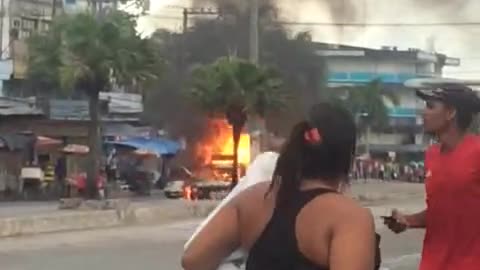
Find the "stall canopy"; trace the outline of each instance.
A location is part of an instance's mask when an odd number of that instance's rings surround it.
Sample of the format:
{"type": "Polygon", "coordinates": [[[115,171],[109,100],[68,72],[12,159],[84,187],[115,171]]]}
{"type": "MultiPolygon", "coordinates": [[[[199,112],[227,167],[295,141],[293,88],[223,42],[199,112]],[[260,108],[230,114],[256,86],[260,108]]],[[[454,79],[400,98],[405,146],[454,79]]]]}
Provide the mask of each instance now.
{"type": "Polygon", "coordinates": [[[180,144],[174,141],[169,140],[160,138],[147,138],[139,137],[137,138],[132,138],[120,141],[107,142],[111,144],[118,146],[130,147],[138,150],[152,152],[159,156],[166,155],[174,155],[178,153],[181,148],[180,144]]]}
{"type": "Polygon", "coordinates": [[[89,147],[85,145],[71,144],[69,144],[62,149],[62,152],[68,154],[80,154],[80,155],[89,153],[89,147]]]}
{"type": "Polygon", "coordinates": [[[37,145],[34,145],[38,148],[54,146],[62,145],[60,144],[64,143],[60,140],[55,139],[43,136],[37,136],[35,144],[37,145]]]}

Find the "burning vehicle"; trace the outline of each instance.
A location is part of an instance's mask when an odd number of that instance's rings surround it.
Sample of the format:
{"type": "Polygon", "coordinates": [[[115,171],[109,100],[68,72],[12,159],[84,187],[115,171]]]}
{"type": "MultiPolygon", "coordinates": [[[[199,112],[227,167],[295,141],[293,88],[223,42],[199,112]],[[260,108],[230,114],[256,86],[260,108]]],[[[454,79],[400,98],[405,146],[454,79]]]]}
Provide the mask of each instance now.
{"type": "MultiPolygon", "coordinates": [[[[234,146],[232,132],[233,134],[232,127],[223,119],[211,119],[208,128],[209,132],[204,139],[198,142],[196,146],[196,154],[199,161],[202,175],[201,178],[216,181],[231,181],[232,177],[234,158],[234,146]]],[[[250,136],[246,133],[242,133],[240,137],[238,152],[238,159],[239,169],[238,174],[240,177],[245,174],[245,170],[251,160],[250,136]]]]}
{"type": "MultiPolygon", "coordinates": [[[[232,128],[225,119],[211,119],[208,124],[207,133],[203,139],[199,140],[195,146],[195,152],[197,163],[197,169],[194,174],[197,180],[185,185],[184,197],[188,199],[222,199],[227,195],[231,188],[234,159],[234,153],[233,133],[232,128]]],[[[238,173],[239,177],[244,176],[251,159],[250,136],[246,133],[242,133],[240,138],[238,152],[238,173]]]]}

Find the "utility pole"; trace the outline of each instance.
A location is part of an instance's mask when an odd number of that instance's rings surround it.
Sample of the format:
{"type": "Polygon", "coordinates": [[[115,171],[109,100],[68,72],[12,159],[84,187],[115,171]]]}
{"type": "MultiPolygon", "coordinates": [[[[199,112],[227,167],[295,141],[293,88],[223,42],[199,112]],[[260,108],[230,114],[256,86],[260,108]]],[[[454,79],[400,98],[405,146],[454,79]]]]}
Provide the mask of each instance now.
{"type": "Polygon", "coordinates": [[[182,32],[184,36],[184,38],[185,38],[188,28],[188,22],[189,10],[186,8],[184,8],[183,11],[183,25],[182,32]]]}
{"type": "MultiPolygon", "coordinates": [[[[249,5],[250,14],[249,15],[249,61],[256,65],[259,63],[259,0],[250,0],[249,5]]],[[[252,135],[251,148],[251,155],[253,159],[260,153],[267,150],[269,142],[269,138],[265,120],[262,117],[258,116],[252,121],[257,123],[254,124],[258,130],[252,135]]]]}
{"type": "Polygon", "coordinates": [[[56,15],[56,10],[57,12],[56,7],[57,0],[56,2],[56,0],[52,0],[52,6],[51,17],[53,22],[53,19],[56,15]]]}
{"type": "Polygon", "coordinates": [[[180,59],[180,65],[179,69],[180,69],[181,78],[183,78],[183,73],[185,69],[186,61],[186,49],[187,37],[189,21],[189,17],[192,16],[218,16],[221,14],[220,10],[216,9],[206,8],[183,8],[183,18],[182,41],[182,45],[180,59]]]}
{"type": "Polygon", "coordinates": [[[259,60],[259,0],[250,0],[250,16],[249,47],[249,59],[252,63],[257,64],[258,64],[259,60]]]}
{"type": "Polygon", "coordinates": [[[104,14],[102,13],[104,13],[103,6],[103,0],[98,0],[98,12],[99,18],[102,18],[104,14]]]}
{"type": "Polygon", "coordinates": [[[183,8],[183,34],[186,34],[188,30],[189,17],[190,15],[197,16],[209,16],[207,15],[217,16],[221,14],[220,10],[216,9],[206,8],[183,8]]]}

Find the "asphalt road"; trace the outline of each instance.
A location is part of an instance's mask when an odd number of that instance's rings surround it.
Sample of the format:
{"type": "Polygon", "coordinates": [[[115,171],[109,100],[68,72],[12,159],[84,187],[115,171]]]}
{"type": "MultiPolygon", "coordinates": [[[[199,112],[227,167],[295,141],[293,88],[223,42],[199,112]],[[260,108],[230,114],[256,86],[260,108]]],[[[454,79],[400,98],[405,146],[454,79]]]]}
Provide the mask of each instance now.
{"type": "MultiPolygon", "coordinates": [[[[145,227],[139,227],[117,228],[105,230],[44,235],[23,238],[1,239],[0,244],[0,261],[2,270],[94,270],[155,270],[161,269],[170,270],[180,270],[179,261],[183,244],[199,221],[189,221],[168,225],[145,227]]],[[[422,236],[422,232],[412,232],[399,237],[387,232],[383,229],[379,229],[382,235],[382,248],[385,269],[394,270],[415,270],[418,262],[422,236]]]]}

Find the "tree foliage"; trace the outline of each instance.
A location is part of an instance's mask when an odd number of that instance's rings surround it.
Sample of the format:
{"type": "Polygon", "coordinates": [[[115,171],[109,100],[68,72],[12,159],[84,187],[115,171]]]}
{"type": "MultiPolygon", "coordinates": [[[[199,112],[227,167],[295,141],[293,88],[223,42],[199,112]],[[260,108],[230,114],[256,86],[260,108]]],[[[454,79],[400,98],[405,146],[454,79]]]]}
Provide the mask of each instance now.
{"type": "Polygon", "coordinates": [[[50,87],[54,89],[61,89],[71,95],[73,90],[80,92],[89,99],[89,112],[91,121],[89,123],[89,137],[90,155],[88,173],[90,191],[88,195],[93,196],[95,187],[95,176],[98,172],[99,144],[100,139],[99,128],[99,92],[108,91],[115,87],[123,87],[129,90],[141,90],[143,85],[156,78],[160,71],[162,62],[149,40],[142,39],[136,31],[135,17],[123,12],[112,12],[101,16],[95,16],[89,13],[80,13],[75,15],[60,17],[55,20],[50,30],[44,33],[38,33],[29,40],[29,67],[28,74],[30,81],[40,81],[43,87],[50,87]]]}
{"type": "Polygon", "coordinates": [[[288,99],[285,91],[281,88],[282,82],[274,70],[268,68],[260,67],[243,60],[229,57],[225,57],[218,60],[212,64],[199,67],[192,73],[192,88],[187,92],[189,97],[204,110],[213,114],[224,114],[230,110],[238,108],[244,113],[264,116],[267,110],[275,110],[282,109],[288,99]]]}
{"type": "Polygon", "coordinates": [[[383,128],[388,125],[388,108],[385,102],[389,102],[395,105],[398,104],[398,98],[394,93],[386,90],[380,80],[375,80],[367,84],[361,86],[338,88],[332,88],[325,92],[325,98],[342,106],[349,110],[359,120],[359,124],[364,127],[367,126],[377,128],[383,128]]]}
{"type": "Polygon", "coordinates": [[[88,94],[94,94],[99,91],[107,91],[114,85],[130,87],[151,81],[161,72],[162,63],[153,43],[146,39],[142,39],[136,31],[135,17],[122,12],[114,12],[108,14],[101,20],[88,13],[82,13],[72,16],[65,16],[57,19],[49,32],[35,34],[29,41],[29,63],[28,78],[36,82],[41,82],[55,89],[71,90],[80,87],[88,94]]]}

